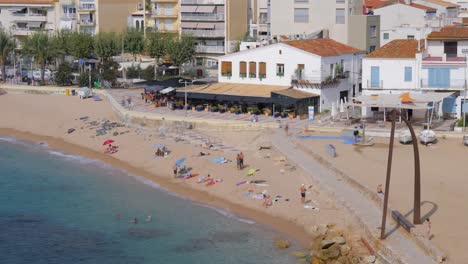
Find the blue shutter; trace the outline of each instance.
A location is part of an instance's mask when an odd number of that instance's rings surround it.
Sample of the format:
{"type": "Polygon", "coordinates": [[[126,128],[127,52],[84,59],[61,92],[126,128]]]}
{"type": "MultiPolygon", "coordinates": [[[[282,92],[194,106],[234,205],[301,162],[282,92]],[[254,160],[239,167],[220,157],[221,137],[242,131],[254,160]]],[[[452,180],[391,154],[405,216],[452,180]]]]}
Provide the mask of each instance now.
{"type": "Polygon", "coordinates": [[[380,87],[380,80],[379,67],[377,66],[372,66],[371,69],[371,87],[380,87]]]}
{"type": "Polygon", "coordinates": [[[428,71],[429,83],[429,87],[434,88],[449,88],[450,86],[450,68],[429,68],[428,71]]]}
{"type": "Polygon", "coordinates": [[[440,68],[439,70],[440,74],[439,87],[449,88],[450,86],[450,69],[448,68],[440,68]]]}
{"type": "Polygon", "coordinates": [[[437,69],[435,68],[429,68],[428,71],[428,83],[429,87],[437,87],[437,78],[436,73],[437,75],[437,69]]]}
{"type": "Polygon", "coordinates": [[[405,67],[404,70],[405,68],[404,75],[404,81],[407,82],[411,82],[412,80],[412,67],[405,67]]]}

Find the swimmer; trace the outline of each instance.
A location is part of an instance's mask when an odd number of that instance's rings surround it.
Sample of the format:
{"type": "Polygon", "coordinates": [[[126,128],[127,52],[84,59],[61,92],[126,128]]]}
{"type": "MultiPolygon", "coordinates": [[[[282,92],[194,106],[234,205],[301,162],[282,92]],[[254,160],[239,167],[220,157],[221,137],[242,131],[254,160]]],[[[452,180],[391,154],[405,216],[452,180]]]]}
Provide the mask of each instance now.
{"type": "Polygon", "coordinates": [[[152,220],[152,216],[150,215],[148,215],[146,219],[146,222],[151,222],[152,220]]]}
{"type": "Polygon", "coordinates": [[[115,219],[120,220],[121,217],[119,212],[118,214],[117,212],[116,217],[117,218],[115,219]]]}
{"type": "Polygon", "coordinates": [[[134,224],[138,224],[138,220],[135,216],[132,221],[129,221],[134,224]]]}

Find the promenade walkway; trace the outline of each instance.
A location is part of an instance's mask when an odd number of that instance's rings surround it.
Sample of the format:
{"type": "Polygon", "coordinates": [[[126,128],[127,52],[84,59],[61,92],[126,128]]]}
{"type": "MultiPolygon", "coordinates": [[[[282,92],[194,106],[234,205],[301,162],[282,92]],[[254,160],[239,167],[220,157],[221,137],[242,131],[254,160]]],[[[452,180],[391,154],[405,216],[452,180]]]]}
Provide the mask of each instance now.
{"type": "MultiPolygon", "coordinates": [[[[336,197],[336,201],[342,201],[347,208],[360,218],[362,222],[372,234],[380,234],[380,230],[382,211],[370,200],[363,196],[360,192],[341,181],[332,173],[328,171],[309,155],[295,145],[291,139],[300,128],[296,126],[290,128],[290,136],[286,136],[284,131],[278,130],[274,133],[272,141],[275,147],[285,155],[293,162],[303,169],[315,179],[319,181],[321,185],[336,197]]],[[[409,235],[403,234],[401,230],[397,230],[391,233],[383,243],[393,253],[398,252],[398,257],[405,263],[421,263],[428,264],[436,262],[430,257],[407,236],[409,235]]],[[[394,221],[388,218],[386,230],[389,231],[394,230],[395,226],[394,221]]]]}

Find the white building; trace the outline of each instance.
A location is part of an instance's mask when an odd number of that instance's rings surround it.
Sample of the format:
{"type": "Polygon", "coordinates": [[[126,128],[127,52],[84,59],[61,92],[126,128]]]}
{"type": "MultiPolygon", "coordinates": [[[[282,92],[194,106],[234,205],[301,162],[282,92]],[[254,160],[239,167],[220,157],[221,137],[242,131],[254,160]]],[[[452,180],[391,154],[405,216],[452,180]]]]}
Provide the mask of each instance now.
{"type": "MultiPolygon", "coordinates": [[[[367,56],[363,61],[362,77],[363,81],[363,94],[398,93],[410,91],[424,93],[429,91],[444,92],[454,92],[454,97],[444,99],[443,110],[444,114],[461,117],[461,107],[467,73],[466,57],[468,53],[468,28],[456,27],[447,27],[438,32],[433,32],[427,36],[427,42],[414,40],[395,40],[391,42],[367,56]]],[[[363,114],[371,114],[364,110],[363,114]]]]}
{"type": "Polygon", "coordinates": [[[329,109],[332,103],[354,95],[359,84],[359,72],[361,60],[364,55],[362,51],[330,39],[313,39],[305,40],[288,41],[248,50],[223,56],[219,58],[220,69],[218,74],[219,82],[228,83],[292,86],[296,89],[320,96],[320,110],[329,109]]]}
{"type": "Polygon", "coordinates": [[[373,10],[374,15],[380,16],[380,44],[384,45],[395,39],[425,39],[427,35],[433,31],[437,31],[441,28],[462,21],[458,16],[458,5],[438,0],[421,0],[419,1],[409,0],[399,2],[384,4],[377,7],[373,10]]]}
{"type": "Polygon", "coordinates": [[[43,30],[48,31],[54,31],[58,29],[58,25],[57,22],[59,17],[57,8],[55,8],[55,1],[51,0],[37,1],[29,0],[31,1],[19,1],[15,3],[12,1],[0,0],[0,20],[1,26],[4,30],[8,31],[19,40],[37,31],[43,30]]]}
{"type": "Polygon", "coordinates": [[[254,38],[259,41],[266,40],[270,39],[270,36],[268,28],[268,0],[249,0],[249,34],[254,38]]]}

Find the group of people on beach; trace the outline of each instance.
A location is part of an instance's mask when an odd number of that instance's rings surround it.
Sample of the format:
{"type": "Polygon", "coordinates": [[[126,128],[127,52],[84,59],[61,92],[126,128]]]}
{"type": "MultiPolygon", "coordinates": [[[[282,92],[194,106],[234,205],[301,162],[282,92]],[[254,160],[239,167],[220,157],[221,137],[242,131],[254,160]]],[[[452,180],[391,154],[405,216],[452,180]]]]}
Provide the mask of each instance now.
{"type": "Polygon", "coordinates": [[[237,168],[239,169],[243,169],[244,167],[244,156],[243,152],[241,152],[237,154],[236,159],[237,168]]]}
{"type": "Polygon", "coordinates": [[[118,146],[113,145],[115,146],[112,145],[112,144],[109,144],[105,151],[106,154],[113,154],[117,152],[118,152],[118,146]]]}

